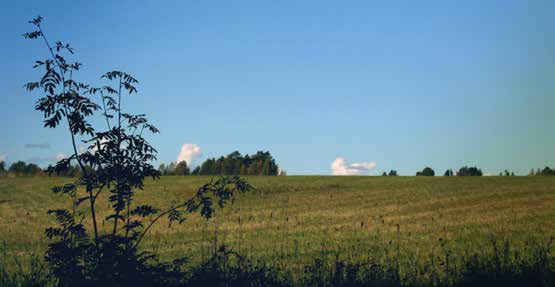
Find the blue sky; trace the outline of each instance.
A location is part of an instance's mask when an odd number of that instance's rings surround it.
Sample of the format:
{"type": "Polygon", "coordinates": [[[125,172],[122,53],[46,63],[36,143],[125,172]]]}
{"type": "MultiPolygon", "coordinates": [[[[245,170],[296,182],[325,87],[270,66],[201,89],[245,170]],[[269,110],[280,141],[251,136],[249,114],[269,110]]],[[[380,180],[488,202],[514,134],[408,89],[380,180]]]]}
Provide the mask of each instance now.
{"type": "Polygon", "coordinates": [[[227,154],[237,149],[244,154],[268,149],[289,174],[331,174],[330,165],[339,156],[350,162],[376,162],[374,173],[395,168],[401,174],[413,174],[427,165],[439,172],[464,165],[477,165],[490,174],[509,169],[525,175],[530,169],[555,164],[555,1],[524,1],[103,1],[3,1],[0,5],[0,27],[2,64],[0,118],[0,154],[10,162],[18,159],[39,161],[45,166],[60,153],[70,153],[66,130],[42,129],[41,115],[33,110],[35,98],[21,87],[39,75],[31,68],[33,61],[47,56],[40,42],[26,41],[20,36],[33,28],[26,21],[40,14],[45,18],[44,27],[51,39],[72,43],[83,66],[78,79],[99,85],[104,83],[98,77],[104,72],[116,69],[127,71],[140,80],[139,96],[128,98],[124,106],[134,112],[146,112],[163,133],[150,140],[159,149],[160,161],[175,161],[183,143],[194,143],[201,147],[204,158],[227,154]]]}

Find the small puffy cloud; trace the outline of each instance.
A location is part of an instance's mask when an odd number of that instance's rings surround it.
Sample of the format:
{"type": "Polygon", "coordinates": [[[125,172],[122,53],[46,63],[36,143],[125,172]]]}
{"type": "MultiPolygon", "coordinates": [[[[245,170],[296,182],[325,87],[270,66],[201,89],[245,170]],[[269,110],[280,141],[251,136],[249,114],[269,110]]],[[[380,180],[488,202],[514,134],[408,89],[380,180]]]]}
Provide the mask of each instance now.
{"type": "Polygon", "coordinates": [[[86,150],[86,146],[81,144],[77,146],[78,153],[81,154],[85,152],[86,150]]]}
{"type": "Polygon", "coordinates": [[[372,170],[376,168],[377,164],[374,162],[360,162],[349,164],[343,157],[338,157],[332,162],[331,167],[332,175],[369,175],[372,170]]]}
{"type": "Polygon", "coordinates": [[[56,155],[53,159],[53,160],[58,161],[62,160],[68,157],[63,153],[60,153],[56,155]]]}
{"type": "Polygon", "coordinates": [[[7,156],[3,154],[0,154],[0,162],[6,162],[7,158],[7,156]]]}
{"type": "Polygon", "coordinates": [[[187,165],[191,167],[192,166],[196,164],[196,160],[202,156],[202,151],[200,147],[196,144],[183,144],[177,158],[176,162],[178,163],[182,161],[186,161],[187,165]]]}

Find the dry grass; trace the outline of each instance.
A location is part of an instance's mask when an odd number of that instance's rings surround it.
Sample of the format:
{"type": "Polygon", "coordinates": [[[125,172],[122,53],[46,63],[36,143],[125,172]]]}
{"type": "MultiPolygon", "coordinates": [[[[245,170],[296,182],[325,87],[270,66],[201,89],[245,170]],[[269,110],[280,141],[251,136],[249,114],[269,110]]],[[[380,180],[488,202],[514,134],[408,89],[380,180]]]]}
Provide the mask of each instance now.
{"type": "MultiPolygon", "coordinates": [[[[188,254],[195,262],[206,258],[216,245],[224,243],[243,254],[271,262],[282,261],[294,266],[309,262],[314,255],[333,251],[345,258],[365,257],[370,250],[385,245],[396,246],[409,256],[426,257],[441,248],[439,238],[446,240],[448,248],[455,250],[478,250],[487,245],[492,235],[509,239],[513,245],[523,246],[532,241],[546,242],[555,235],[555,177],[482,177],[478,178],[373,177],[292,177],[252,177],[247,179],[258,189],[253,193],[239,196],[234,203],[219,211],[214,219],[208,222],[195,216],[181,225],[168,226],[168,222],[162,222],[153,229],[144,247],[158,251],[164,259],[188,254]]],[[[47,243],[42,231],[54,221],[46,213],[47,209],[66,206],[68,200],[50,192],[50,187],[70,179],[37,177],[33,178],[0,178],[0,241],[4,241],[10,254],[42,253],[47,243]]],[[[138,192],[137,203],[147,203],[166,208],[173,202],[189,198],[198,187],[207,181],[209,177],[165,177],[158,181],[147,183],[145,191],[138,192]]],[[[106,206],[100,206],[101,212],[106,211],[106,206]]]]}

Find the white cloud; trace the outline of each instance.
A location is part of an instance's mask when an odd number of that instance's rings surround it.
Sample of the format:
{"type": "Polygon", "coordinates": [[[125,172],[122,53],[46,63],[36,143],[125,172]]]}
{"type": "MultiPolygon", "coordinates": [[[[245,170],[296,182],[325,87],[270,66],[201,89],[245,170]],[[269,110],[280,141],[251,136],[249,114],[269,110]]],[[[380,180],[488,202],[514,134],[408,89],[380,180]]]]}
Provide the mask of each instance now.
{"type": "Polygon", "coordinates": [[[361,162],[349,164],[345,159],[341,157],[337,157],[331,164],[332,175],[363,175],[370,174],[371,171],[376,168],[377,164],[374,162],[361,162]]]}
{"type": "Polygon", "coordinates": [[[0,156],[0,162],[5,162],[7,160],[7,156],[3,154],[1,155],[0,156]]]}
{"type": "Polygon", "coordinates": [[[60,153],[58,154],[53,158],[57,161],[63,160],[64,159],[68,157],[63,153],[60,153]]]}
{"type": "Polygon", "coordinates": [[[77,146],[78,154],[81,154],[85,152],[86,150],[86,149],[85,145],[80,144],[80,145],[77,146]]]}
{"type": "Polygon", "coordinates": [[[196,164],[196,160],[202,156],[202,152],[201,147],[195,144],[183,144],[177,158],[176,163],[178,163],[182,161],[186,161],[187,165],[190,167],[195,165],[196,164]]]}

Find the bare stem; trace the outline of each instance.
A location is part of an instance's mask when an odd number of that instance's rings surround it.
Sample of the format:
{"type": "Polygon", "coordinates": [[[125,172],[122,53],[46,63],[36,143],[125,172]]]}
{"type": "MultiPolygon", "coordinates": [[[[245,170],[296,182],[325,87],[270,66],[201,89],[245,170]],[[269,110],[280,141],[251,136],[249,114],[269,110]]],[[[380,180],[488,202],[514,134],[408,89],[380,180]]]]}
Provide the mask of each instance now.
{"type": "Polygon", "coordinates": [[[152,226],[161,218],[171,212],[183,207],[187,205],[187,202],[180,204],[169,209],[161,213],[150,222],[144,230],[139,236],[136,242],[133,247],[136,248],[142,240],[152,226]]]}
{"type": "MultiPolygon", "coordinates": [[[[71,136],[71,140],[74,154],[77,161],[83,173],[87,176],[86,173],[87,172],[84,166],[79,157],[76,145],[75,137],[74,133],[72,129],[72,124],[69,116],[67,102],[64,102],[64,110],[68,124],[69,131],[71,136]]],[[[62,79],[62,93],[65,97],[66,93],[65,86],[65,73],[64,69],[61,64],[57,58],[42,29],[39,24],[37,26],[46,45],[49,50],[51,55],[53,59],[57,64],[60,70],[60,74],[62,79]]],[[[98,234],[94,203],[92,196],[92,189],[87,186],[87,191],[90,197],[90,206],[93,223],[94,234],[95,238],[96,243],[98,239],[98,234]]]]}

